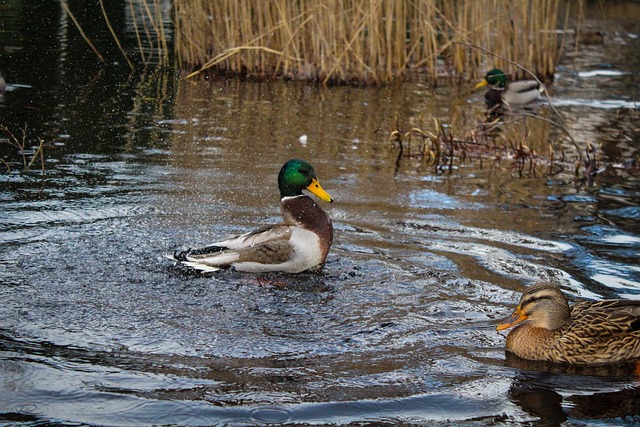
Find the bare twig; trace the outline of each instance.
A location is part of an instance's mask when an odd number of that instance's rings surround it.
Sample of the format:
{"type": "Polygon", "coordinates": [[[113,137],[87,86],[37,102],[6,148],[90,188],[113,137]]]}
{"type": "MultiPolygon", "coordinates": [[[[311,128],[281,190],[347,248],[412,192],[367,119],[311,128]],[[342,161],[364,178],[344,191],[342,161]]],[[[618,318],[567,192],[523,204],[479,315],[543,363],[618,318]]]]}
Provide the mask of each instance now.
{"type": "MultiPolygon", "coordinates": [[[[27,124],[21,129],[22,135],[20,139],[4,125],[0,125],[0,130],[7,134],[8,138],[4,140],[8,145],[17,149],[20,153],[22,157],[23,170],[29,170],[35,162],[37,158],[40,158],[42,173],[44,176],[44,146],[45,142],[42,138],[38,138],[39,143],[38,147],[31,157],[30,161],[27,164],[27,157],[25,153],[25,150],[27,142],[27,124]]],[[[7,169],[10,173],[11,168],[8,162],[3,159],[0,159],[2,163],[7,169]]]]}

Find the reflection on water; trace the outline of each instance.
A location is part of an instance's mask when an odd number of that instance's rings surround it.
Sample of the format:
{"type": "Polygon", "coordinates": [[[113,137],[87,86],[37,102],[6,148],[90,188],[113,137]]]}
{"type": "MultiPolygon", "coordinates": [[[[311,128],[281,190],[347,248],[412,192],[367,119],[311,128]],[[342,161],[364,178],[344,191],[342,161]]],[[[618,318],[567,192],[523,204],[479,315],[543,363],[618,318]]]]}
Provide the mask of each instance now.
{"type": "MultiPolygon", "coordinates": [[[[591,187],[568,170],[517,179],[510,160],[455,162],[451,171],[437,171],[417,157],[400,157],[388,138],[397,116],[404,125],[426,127],[436,117],[447,123],[457,110],[474,117],[483,117],[481,94],[461,96],[446,86],[435,88],[420,82],[382,88],[326,88],[279,82],[187,81],[163,71],[131,76],[121,67],[93,68],[70,31],[61,47],[66,64],[41,77],[42,68],[22,66],[42,46],[29,45],[0,57],[0,70],[11,85],[0,106],[2,124],[28,127],[47,138],[46,174],[14,171],[0,175],[0,421],[7,423],[79,423],[113,425],[170,424],[210,425],[360,423],[364,424],[429,423],[474,425],[527,423],[582,425],[596,419],[609,425],[640,420],[638,378],[631,367],[579,370],[504,358],[504,336],[494,331],[496,320],[511,311],[524,286],[542,280],[560,283],[576,298],[638,298],[640,294],[637,163],[637,110],[571,103],[579,99],[592,100],[601,86],[610,99],[627,99],[635,77],[633,64],[618,61],[620,74],[579,75],[602,68],[602,48],[575,64],[568,62],[552,88],[568,125],[578,141],[602,142],[603,170],[591,187]],[[326,266],[320,274],[254,276],[232,272],[206,276],[178,269],[163,256],[183,246],[195,246],[279,220],[276,174],[283,162],[293,156],[310,160],[336,202],[326,208],[334,221],[337,236],[326,266]]],[[[529,122],[532,135],[545,141],[556,132],[544,123],[529,122]]],[[[25,25],[55,25],[42,16],[30,16],[25,25]]],[[[0,154],[10,163],[17,154],[3,146],[0,154]]],[[[58,52],[42,58],[58,66],[58,52]]],[[[550,114],[543,104],[538,113],[550,114]]]]}
{"type": "Polygon", "coordinates": [[[545,362],[523,360],[507,352],[506,364],[516,369],[516,374],[509,390],[509,397],[527,412],[539,418],[544,424],[555,425],[570,418],[583,420],[620,419],[627,419],[631,421],[640,415],[640,389],[638,383],[640,364],[632,362],[611,366],[573,366],[561,365],[545,362]]]}

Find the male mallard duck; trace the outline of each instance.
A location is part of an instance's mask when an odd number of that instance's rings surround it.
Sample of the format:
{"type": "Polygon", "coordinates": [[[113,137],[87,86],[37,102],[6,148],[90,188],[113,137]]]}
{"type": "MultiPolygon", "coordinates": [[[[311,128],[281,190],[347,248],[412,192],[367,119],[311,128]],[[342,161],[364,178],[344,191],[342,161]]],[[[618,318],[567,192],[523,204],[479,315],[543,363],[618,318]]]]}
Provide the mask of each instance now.
{"type": "Polygon", "coordinates": [[[640,358],[640,300],[612,300],[579,302],[570,307],[565,297],[557,286],[543,283],[531,286],[523,294],[515,311],[511,317],[502,321],[495,329],[502,330],[519,325],[507,335],[506,349],[524,359],[577,364],[611,363],[640,358]]]}
{"type": "Polygon", "coordinates": [[[311,269],[320,268],[325,261],[333,238],[333,229],[331,220],[322,208],[315,203],[311,197],[303,194],[301,190],[306,189],[324,201],[331,203],[333,199],[319,184],[313,167],[304,160],[292,159],[285,163],[278,176],[278,183],[281,199],[280,206],[285,220],[281,223],[220,241],[200,249],[190,249],[174,254],[174,258],[186,265],[202,271],[213,271],[223,268],[232,267],[239,271],[259,273],[264,272],[279,272],[296,273],[311,269]]]}
{"type": "Polygon", "coordinates": [[[485,101],[490,109],[495,108],[500,105],[504,105],[508,108],[531,103],[539,98],[544,89],[536,80],[526,80],[507,82],[505,73],[497,69],[493,69],[487,73],[484,80],[477,84],[475,88],[479,89],[488,85],[492,85],[485,95],[485,101]]]}

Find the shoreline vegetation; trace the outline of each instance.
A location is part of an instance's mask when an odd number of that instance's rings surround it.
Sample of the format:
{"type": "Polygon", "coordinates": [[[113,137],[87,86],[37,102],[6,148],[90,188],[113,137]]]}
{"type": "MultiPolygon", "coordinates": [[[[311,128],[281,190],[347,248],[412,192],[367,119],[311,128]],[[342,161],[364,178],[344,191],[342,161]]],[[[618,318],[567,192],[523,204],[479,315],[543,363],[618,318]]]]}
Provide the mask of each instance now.
{"type": "MultiPolygon", "coordinates": [[[[454,2],[442,0],[389,1],[354,0],[350,1],[326,0],[277,0],[266,2],[259,0],[174,0],[175,50],[177,62],[187,69],[193,69],[188,78],[204,72],[261,79],[276,78],[331,84],[377,85],[420,75],[435,83],[442,77],[464,82],[478,78],[491,68],[509,68],[507,58],[529,70],[541,80],[551,81],[562,46],[559,27],[568,25],[559,21],[560,15],[569,16],[569,4],[556,0],[462,0],[454,2]]],[[[516,78],[531,77],[520,71],[516,78]]]]}
{"type": "MultiPolygon", "coordinates": [[[[131,70],[155,64],[164,67],[172,66],[187,72],[187,79],[200,74],[260,79],[285,79],[327,84],[378,85],[418,77],[425,78],[435,84],[441,79],[460,82],[478,79],[491,68],[508,69],[510,64],[519,64],[519,69],[511,78],[537,78],[542,81],[552,81],[556,65],[564,47],[570,14],[576,15],[578,24],[583,13],[583,1],[541,0],[347,0],[172,0],[169,6],[164,0],[123,0],[132,15],[138,51],[126,53],[104,7],[104,0],[99,0],[103,19],[118,49],[131,70]]],[[[108,62],[85,33],[65,0],[61,0],[61,5],[85,41],[101,62],[108,62]]]]}

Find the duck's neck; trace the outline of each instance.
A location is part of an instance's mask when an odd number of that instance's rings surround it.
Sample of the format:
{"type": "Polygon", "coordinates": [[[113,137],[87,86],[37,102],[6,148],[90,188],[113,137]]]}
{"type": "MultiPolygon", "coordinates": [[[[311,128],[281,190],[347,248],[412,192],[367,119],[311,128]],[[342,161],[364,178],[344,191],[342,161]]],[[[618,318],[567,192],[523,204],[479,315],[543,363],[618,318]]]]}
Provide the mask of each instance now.
{"type": "Polygon", "coordinates": [[[501,89],[491,88],[485,95],[485,100],[489,107],[493,107],[494,106],[502,103],[503,90],[501,89]]]}
{"type": "Polygon", "coordinates": [[[281,207],[284,217],[286,223],[299,225],[309,229],[315,230],[319,232],[332,232],[332,227],[331,220],[323,209],[318,205],[314,201],[311,197],[304,195],[283,197],[281,200],[281,207]]]}

